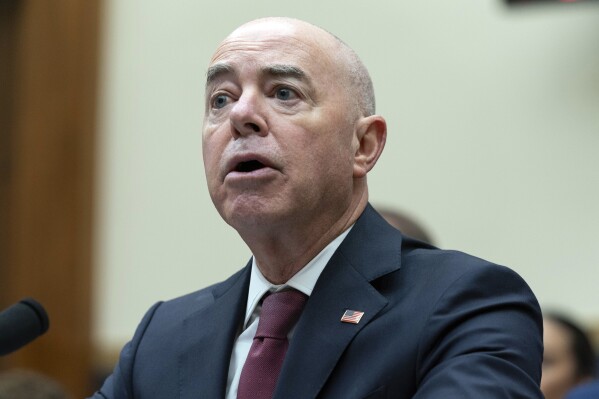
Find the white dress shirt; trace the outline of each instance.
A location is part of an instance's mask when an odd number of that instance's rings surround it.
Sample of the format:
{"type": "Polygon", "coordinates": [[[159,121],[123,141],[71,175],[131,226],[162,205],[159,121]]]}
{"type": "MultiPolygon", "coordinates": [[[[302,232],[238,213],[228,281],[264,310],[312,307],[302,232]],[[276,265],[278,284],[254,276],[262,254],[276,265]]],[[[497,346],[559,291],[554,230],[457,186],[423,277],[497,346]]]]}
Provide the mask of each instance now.
{"type": "MultiPolygon", "coordinates": [[[[241,372],[256,333],[261,309],[261,299],[267,291],[276,292],[291,287],[303,293],[309,297],[321,273],[334,253],[354,225],[352,225],[329,244],[303,268],[284,284],[280,285],[274,285],[267,280],[259,270],[255,257],[252,260],[252,266],[243,331],[238,337],[234,345],[230,363],[227,385],[226,399],[236,399],[241,372]]],[[[293,327],[288,336],[288,340],[292,337],[295,327],[293,327]]]]}

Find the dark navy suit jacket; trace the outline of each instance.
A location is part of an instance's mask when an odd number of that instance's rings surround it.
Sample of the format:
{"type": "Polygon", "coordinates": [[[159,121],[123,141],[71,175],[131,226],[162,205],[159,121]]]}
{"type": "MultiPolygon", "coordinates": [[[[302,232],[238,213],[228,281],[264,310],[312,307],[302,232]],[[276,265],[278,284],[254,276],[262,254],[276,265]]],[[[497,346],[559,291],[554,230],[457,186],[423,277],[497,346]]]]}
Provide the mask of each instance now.
{"type": "MultiPolygon", "coordinates": [[[[458,252],[441,250],[403,236],[368,206],[331,259],[318,280],[296,327],[283,367],[274,397],[280,399],[334,398],[342,399],[377,398],[438,398],[445,399],[542,398],[539,388],[542,356],[542,320],[538,303],[526,283],[513,270],[458,252]],[[362,311],[364,315],[358,324],[341,323],[340,319],[346,309],[362,311]]],[[[141,322],[132,340],[123,348],[118,365],[94,399],[171,399],[224,398],[231,352],[244,318],[251,266],[249,265],[223,282],[188,295],[152,306],[141,322]]]]}

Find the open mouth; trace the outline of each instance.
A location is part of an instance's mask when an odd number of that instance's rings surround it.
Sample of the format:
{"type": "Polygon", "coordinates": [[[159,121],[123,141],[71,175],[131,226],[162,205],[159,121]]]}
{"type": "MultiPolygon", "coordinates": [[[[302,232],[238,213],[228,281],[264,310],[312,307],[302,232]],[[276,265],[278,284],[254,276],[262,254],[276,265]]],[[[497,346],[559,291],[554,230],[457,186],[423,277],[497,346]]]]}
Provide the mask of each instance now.
{"type": "Polygon", "coordinates": [[[255,171],[266,167],[266,165],[256,160],[249,160],[251,161],[246,161],[238,163],[233,171],[246,173],[255,171]]]}

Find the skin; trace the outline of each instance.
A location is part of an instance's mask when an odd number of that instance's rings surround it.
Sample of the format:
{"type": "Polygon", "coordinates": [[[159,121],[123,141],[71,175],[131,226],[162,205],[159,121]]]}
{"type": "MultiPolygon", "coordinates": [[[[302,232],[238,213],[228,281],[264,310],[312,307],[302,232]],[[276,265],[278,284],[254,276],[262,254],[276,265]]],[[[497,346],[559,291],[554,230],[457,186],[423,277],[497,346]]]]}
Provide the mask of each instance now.
{"type": "Polygon", "coordinates": [[[569,332],[561,325],[551,320],[544,320],[543,324],[544,332],[544,355],[542,369],[541,390],[547,399],[563,399],[568,391],[587,380],[578,376],[576,370],[576,364],[572,348],[571,338],[569,332]]]}
{"type": "Polygon", "coordinates": [[[366,175],[374,166],[383,149],[386,136],[386,122],[378,115],[365,116],[351,100],[362,94],[353,92],[346,83],[350,77],[344,62],[347,49],[329,33],[306,22],[284,18],[268,18],[250,22],[237,29],[220,44],[210,63],[206,88],[206,106],[203,131],[203,155],[208,187],[213,202],[224,220],[236,229],[253,253],[264,276],[275,285],[284,283],[302,268],[331,241],[355,222],[367,204],[368,194],[366,175]],[[237,164],[256,159],[265,167],[248,172],[235,171],[237,164]]]}

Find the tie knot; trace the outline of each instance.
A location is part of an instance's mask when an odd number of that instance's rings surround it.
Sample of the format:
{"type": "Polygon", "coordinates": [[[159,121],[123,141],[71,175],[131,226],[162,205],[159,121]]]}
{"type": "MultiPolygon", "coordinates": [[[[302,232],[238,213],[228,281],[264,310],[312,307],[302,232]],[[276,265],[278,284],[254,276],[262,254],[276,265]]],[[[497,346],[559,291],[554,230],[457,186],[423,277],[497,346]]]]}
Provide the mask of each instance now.
{"type": "Polygon", "coordinates": [[[263,337],[282,339],[286,339],[289,332],[299,318],[307,299],[306,295],[296,290],[289,290],[272,293],[266,296],[263,302],[257,332],[255,337],[263,337]]]}

